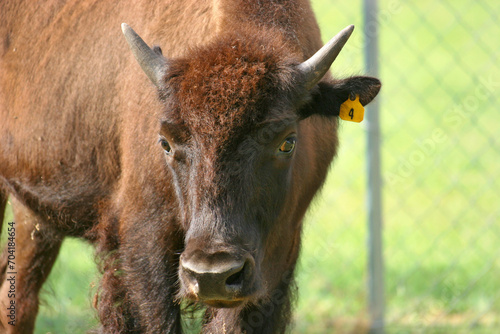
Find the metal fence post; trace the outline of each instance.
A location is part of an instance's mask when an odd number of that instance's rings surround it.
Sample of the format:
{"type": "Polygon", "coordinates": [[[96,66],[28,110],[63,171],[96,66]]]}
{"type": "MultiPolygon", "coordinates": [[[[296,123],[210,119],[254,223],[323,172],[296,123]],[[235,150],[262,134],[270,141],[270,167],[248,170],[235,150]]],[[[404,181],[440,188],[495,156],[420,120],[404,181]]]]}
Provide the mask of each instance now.
{"type": "MultiPolygon", "coordinates": [[[[384,284],[384,268],[382,246],[382,211],[381,188],[382,184],[381,177],[380,148],[379,106],[376,100],[368,107],[366,118],[367,126],[367,170],[368,192],[367,196],[368,216],[368,284],[370,323],[370,334],[380,334],[384,332],[385,293],[384,284]]],[[[378,39],[379,27],[377,18],[378,8],[378,0],[364,0],[364,34],[365,66],[368,74],[377,77],[378,73],[378,39]]]]}

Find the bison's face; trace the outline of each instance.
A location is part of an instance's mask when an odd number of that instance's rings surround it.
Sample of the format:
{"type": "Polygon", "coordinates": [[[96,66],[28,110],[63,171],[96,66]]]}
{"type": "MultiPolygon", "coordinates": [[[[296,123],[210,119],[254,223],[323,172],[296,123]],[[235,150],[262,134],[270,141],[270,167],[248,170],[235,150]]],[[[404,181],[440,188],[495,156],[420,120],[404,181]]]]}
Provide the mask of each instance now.
{"type": "MultiPolygon", "coordinates": [[[[277,274],[261,270],[270,256],[283,257],[269,250],[268,244],[273,242],[280,252],[286,252],[290,249],[291,235],[280,235],[282,224],[288,224],[289,213],[293,212],[290,189],[295,158],[299,145],[296,122],[278,124],[281,128],[277,130],[268,125],[241,136],[232,143],[221,141],[209,133],[205,139],[193,134],[191,143],[183,147],[171,139],[170,153],[166,153],[166,162],[171,170],[183,218],[183,227],[186,233],[184,250],[180,258],[181,294],[193,300],[201,300],[210,305],[220,307],[234,306],[250,298],[262,295],[272,283],[270,277],[277,274]],[[267,138],[258,135],[267,131],[267,138]],[[182,161],[177,160],[176,155],[183,156],[182,161]]],[[[161,142],[167,141],[170,137],[167,131],[161,131],[161,142]]],[[[297,228],[290,224],[289,229],[297,228]]]]}
{"type": "MultiPolygon", "coordinates": [[[[299,76],[292,61],[279,55],[267,53],[255,48],[255,42],[232,41],[228,39],[192,54],[187,59],[170,61],[162,94],[166,106],[159,132],[159,142],[174,181],[185,233],[185,248],[180,258],[181,295],[217,307],[231,307],[266,294],[267,288],[274,284],[270,278],[277,273],[263,270],[270,257],[277,258],[290,251],[294,234],[282,235],[281,230],[282,224],[289,224],[294,202],[291,189],[295,159],[301,148],[297,107],[307,95],[307,91],[295,83],[299,76]]],[[[288,230],[295,230],[296,226],[289,225],[288,230]]]]}
{"type": "MultiPolygon", "coordinates": [[[[339,106],[352,93],[360,94],[362,103],[366,104],[377,94],[380,83],[374,78],[357,78],[316,85],[330,66],[301,63],[280,41],[259,39],[248,36],[228,36],[181,59],[167,61],[154,51],[148,52],[148,47],[141,44],[135,54],[147,53],[146,60],[138,58],[142,66],[145,60],[153,65],[143,68],[158,88],[165,107],[160,120],[158,154],[163,154],[169,181],[175,189],[181,224],[185,234],[185,246],[179,261],[180,296],[201,301],[213,307],[233,307],[267,297],[294,266],[300,237],[300,223],[305,205],[300,203],[301,193],[310,187],[301,173],[315,172],[306,165],[315,165],[307,151],[315,148],[305,144],[309,135],[300,122],[315,112],[330,117],[324,122],[336,122],[339,106]],[[311,65],[314,73],[305,72],[311,65]]],[[[133,34],[131,41],[139,37],[133,34]]]]}

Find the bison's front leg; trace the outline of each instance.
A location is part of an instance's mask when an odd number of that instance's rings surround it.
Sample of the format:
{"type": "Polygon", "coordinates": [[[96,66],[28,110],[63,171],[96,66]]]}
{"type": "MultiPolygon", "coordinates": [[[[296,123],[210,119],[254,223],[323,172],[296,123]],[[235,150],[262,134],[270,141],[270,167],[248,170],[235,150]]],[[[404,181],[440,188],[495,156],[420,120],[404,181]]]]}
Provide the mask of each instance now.
{"type": "Polygon", "coordinates": [[[63,238],[52,230],[50,226],[38,215],[16,200],[12,198],[15,220],[9,227],[12,248],[8,251],[8,243],[2,257],[1,266],[2,285],[0,291],[1,320],[0,333],[32,333],[38,311],[39,303],[38,293],[49,274],[58,254],[63,238]],[[11,313],[8,308],[14,306],[11,313]]]}
{"type": "Polygon", "coordinates": [[[136,314],[141,332],[148,333],[181,333],[180,305],[174,300],[177,293],[177,274],[178,262],[153,239],[145,239],[135,240],[138,242],[127,246],[123,253],[123,279],[132,308],[136,314]]]}
{"type": "Polygon", "coordinates": [[[156,222],[149,217],[140,220],[128,221],[122,225],[119,244],[116,251],[110,253],[109,265],[104,274],[101,294],[106,300],[100,308],[100,313],[105,333],[125,332],[142,333],[181,333],[181,319],[180,305],[174,300],[177,293],[178,249],[175,233],[169,230],[169,224],[156,222]],[[116,320],[109,321],[109,315],[116,320]]]}

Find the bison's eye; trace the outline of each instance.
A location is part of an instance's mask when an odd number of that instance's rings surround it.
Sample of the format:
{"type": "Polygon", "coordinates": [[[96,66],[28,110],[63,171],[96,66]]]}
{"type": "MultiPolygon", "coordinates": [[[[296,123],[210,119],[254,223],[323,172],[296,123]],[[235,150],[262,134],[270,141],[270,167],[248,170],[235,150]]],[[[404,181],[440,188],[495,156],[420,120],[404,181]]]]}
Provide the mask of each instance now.
{"type": "Polygon", "coordinates": [[[295,147],[296,142],[296,138],[292,136],[287,138],[282,142],[282,143],[279,148],[280,153],[289,154],[291,154],[293,151],[295,147]]]}
{"type": "Polygon", "coordinates": [[[159,140],[159,142],[161,146],[167,154],[171,153],[171,147],[167,140],[165,138],[161,137],[159,140]]]}

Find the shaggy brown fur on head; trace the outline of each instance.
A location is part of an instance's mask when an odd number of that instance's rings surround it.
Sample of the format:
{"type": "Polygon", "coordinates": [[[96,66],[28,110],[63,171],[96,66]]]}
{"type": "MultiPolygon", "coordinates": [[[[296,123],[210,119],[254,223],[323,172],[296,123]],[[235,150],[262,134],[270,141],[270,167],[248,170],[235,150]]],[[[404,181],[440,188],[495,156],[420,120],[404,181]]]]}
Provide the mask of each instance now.
{"type": "Polygon", "coordinates": [[[180,121],[186,125],[188,131],[203,141],[207,139],[222,144],[248,133],[267,118],[279,116],[274,114],[283,110],[272,109],[279,96],[286,101],[293,89],[298,89],[294,83],[297,76],[294,70],[297,60],[281,41],[268,33],[256,35],[228,34],[201,48],[193,50],[189,57],[171,61],[166,79],[168,87],[172,88],[176,102],[176,110],[170,110],[169,119],[180,121]]]}

